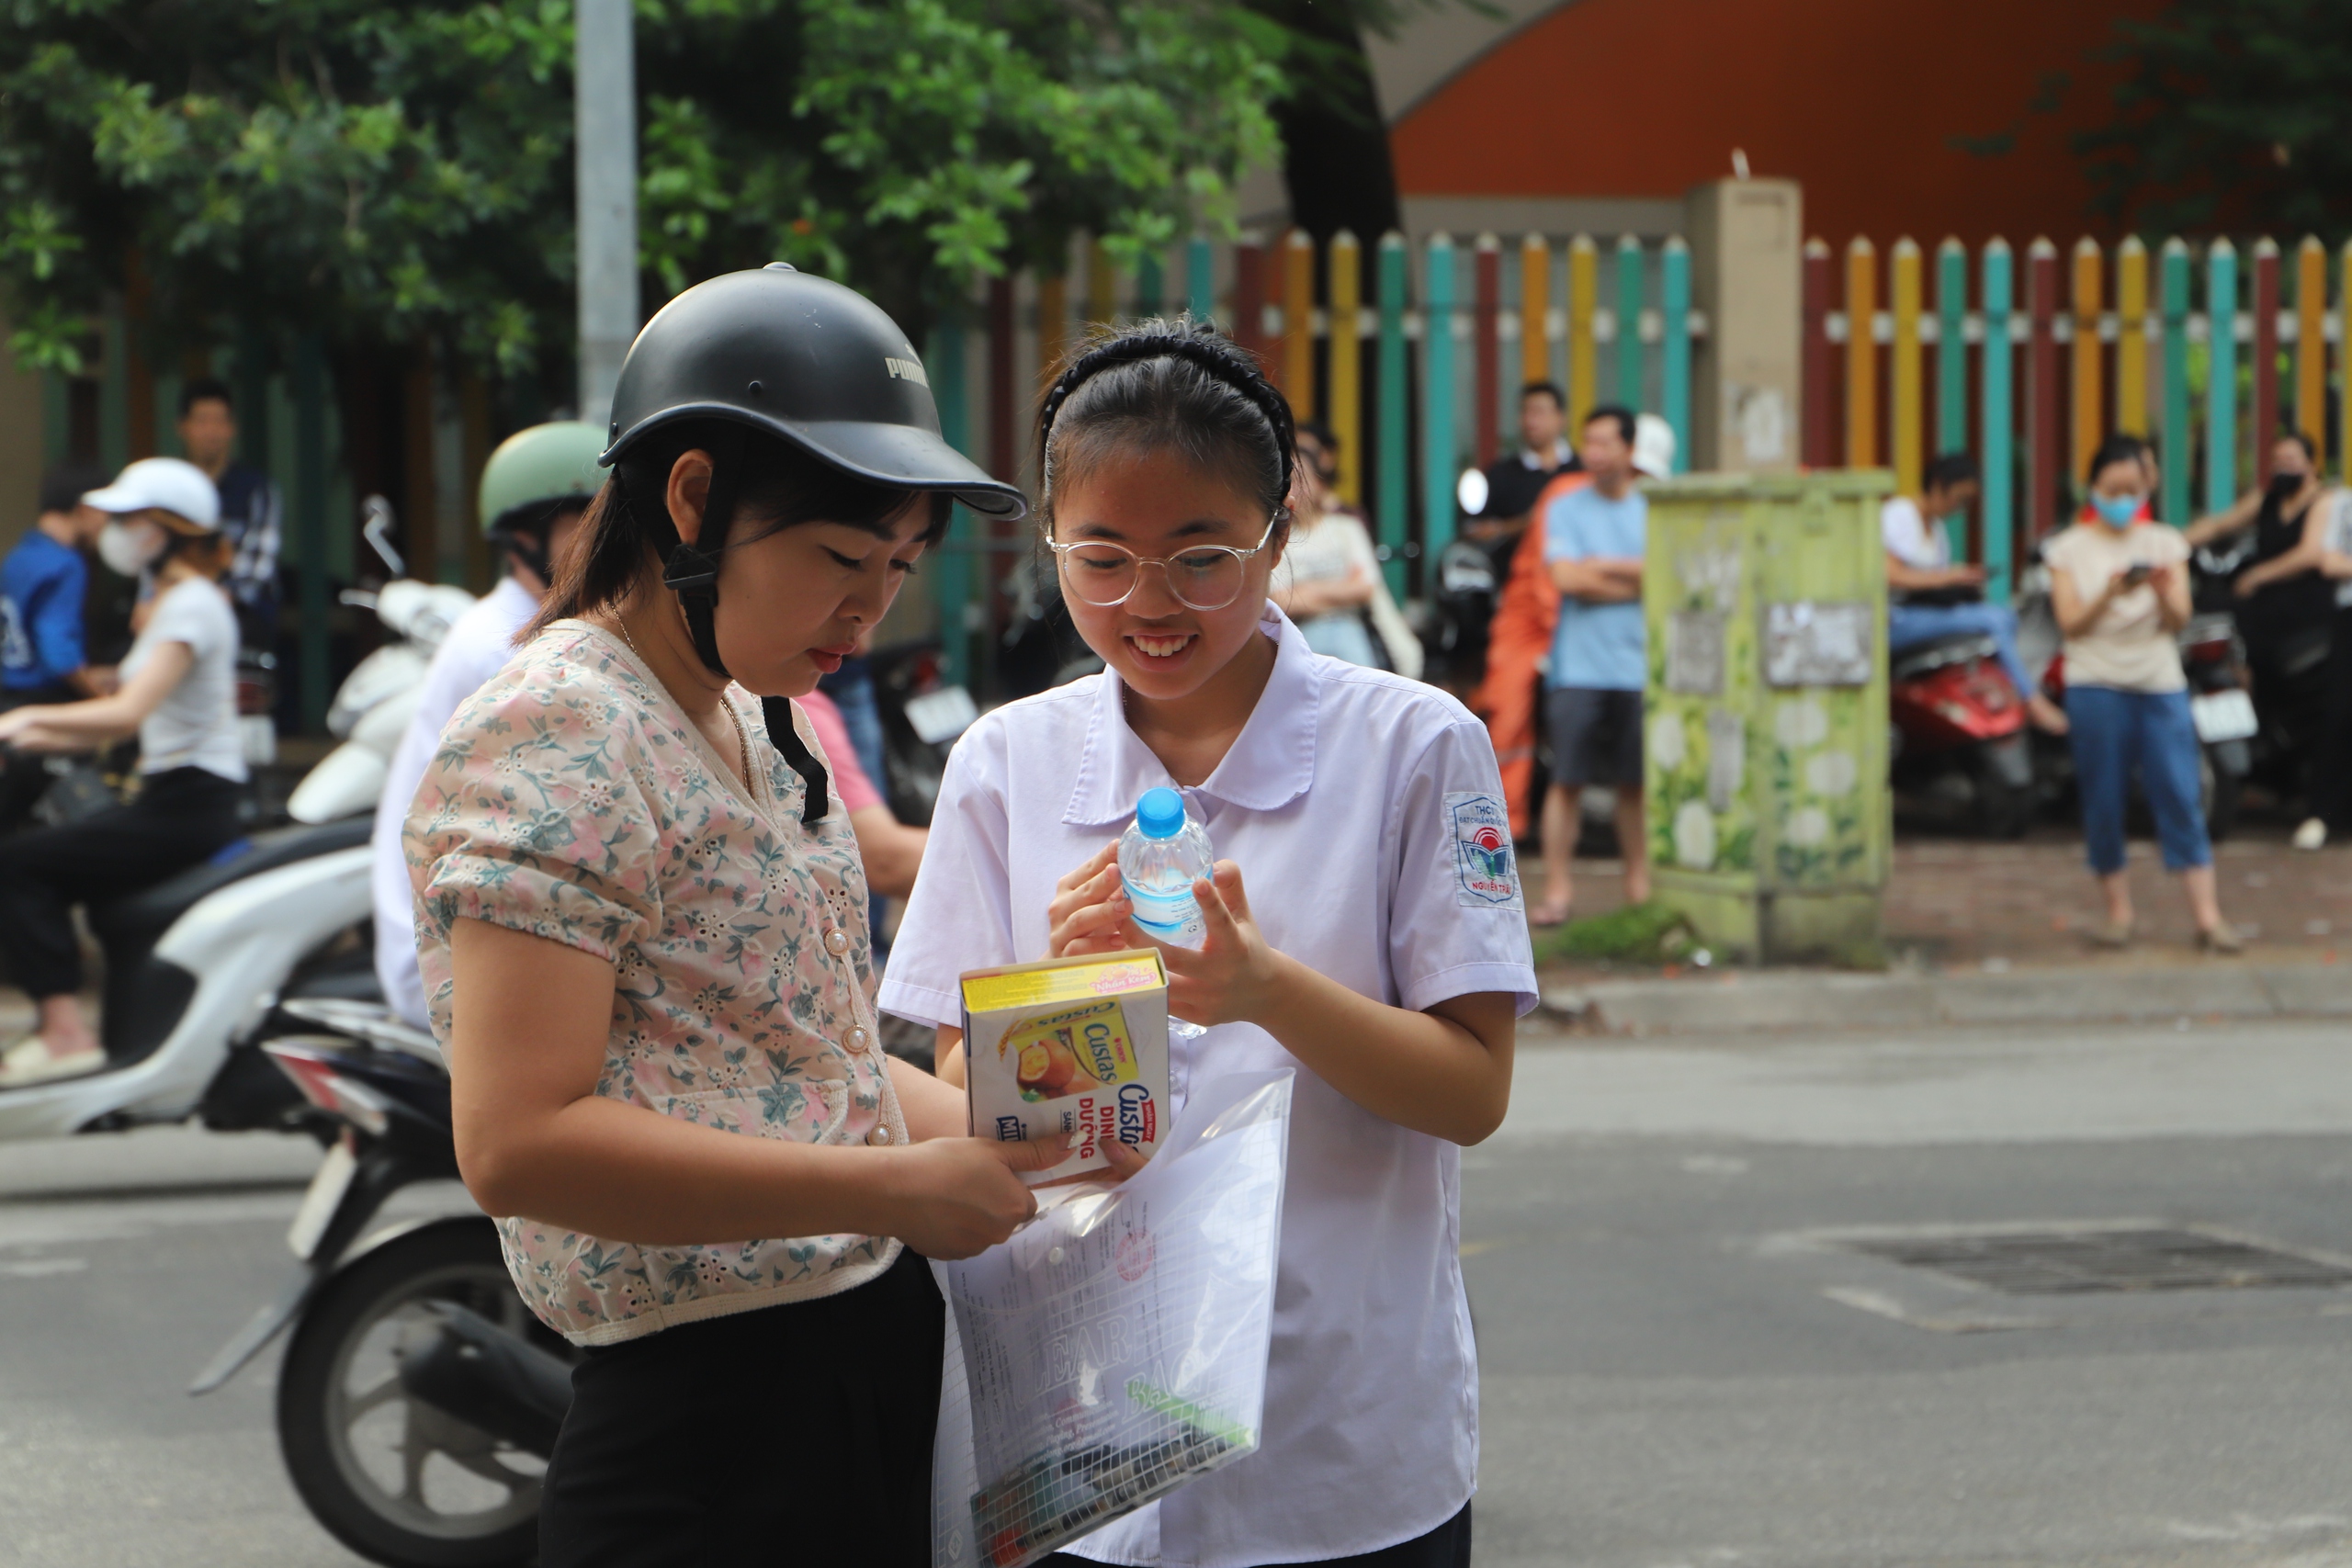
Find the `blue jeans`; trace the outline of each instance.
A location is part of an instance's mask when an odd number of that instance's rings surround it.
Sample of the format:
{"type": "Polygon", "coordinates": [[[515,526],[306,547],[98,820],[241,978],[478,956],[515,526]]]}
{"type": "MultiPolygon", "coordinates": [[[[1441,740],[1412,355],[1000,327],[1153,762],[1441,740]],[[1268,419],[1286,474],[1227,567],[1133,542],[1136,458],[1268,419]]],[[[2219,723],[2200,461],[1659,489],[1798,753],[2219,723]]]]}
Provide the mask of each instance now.
{"type": "Polygon", "coordinates": [[[1889,606],[1889,650],[1893,654],[1950,634],[1964,632],[1989,635],[1996,644],[1998,660],[2023,699],[2032,695],[2035,689],[2017,652],[2017,617],[2009,606],[1983,603],[1945,605],[1915,605],[1897,602],[1889,606]]]}
{"type": "Polygon", "coordinates": [[[2175,872],[2209,865],[2212,857],[2200,806],[2199,747],[2187,692],[2142,693],[2089,685],[2071,685],[2065,694],[2088,861],[2094,872],[2104,876],[2123,870],[2126,861],[2124,819],[2129,786],[2135,771],[2153,810],[2165,866],[2175,872]]]}

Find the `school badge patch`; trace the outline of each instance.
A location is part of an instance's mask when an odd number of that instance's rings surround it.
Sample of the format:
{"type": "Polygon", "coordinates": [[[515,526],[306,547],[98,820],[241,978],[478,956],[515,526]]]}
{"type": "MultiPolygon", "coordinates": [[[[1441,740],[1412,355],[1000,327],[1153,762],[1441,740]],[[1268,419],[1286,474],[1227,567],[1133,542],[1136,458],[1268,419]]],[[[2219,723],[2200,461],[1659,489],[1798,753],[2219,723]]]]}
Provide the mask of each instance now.
{"type": "Polygon", "coordinates": [[[1454,842],[1458,905],[1475,908],[1521,908],[1521,894],[1507,810],[1496,797],[1480,792],[1453,792],[1444,795],[1443,806],[1454,842]]]}

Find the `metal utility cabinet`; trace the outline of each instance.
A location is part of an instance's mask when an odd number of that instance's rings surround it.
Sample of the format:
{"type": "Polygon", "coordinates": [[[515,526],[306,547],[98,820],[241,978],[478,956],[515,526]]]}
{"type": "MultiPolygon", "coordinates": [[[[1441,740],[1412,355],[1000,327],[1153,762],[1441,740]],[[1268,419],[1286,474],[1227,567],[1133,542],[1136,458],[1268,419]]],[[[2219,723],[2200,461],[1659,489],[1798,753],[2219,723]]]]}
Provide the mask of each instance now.
{"type": "Polygon", "coordinates": [[[1736,962],[1824,961],[1868,968],[1882,965],[1881,905],[1890,856],[1886,584],[1878,514],[1893,476],[1876,470],[1786,475],[1708,474],[1650,484],[1644,590],[1647,640],[1645,784],[1656,897],[1689,919],[1702,943],[1736,962]]]}

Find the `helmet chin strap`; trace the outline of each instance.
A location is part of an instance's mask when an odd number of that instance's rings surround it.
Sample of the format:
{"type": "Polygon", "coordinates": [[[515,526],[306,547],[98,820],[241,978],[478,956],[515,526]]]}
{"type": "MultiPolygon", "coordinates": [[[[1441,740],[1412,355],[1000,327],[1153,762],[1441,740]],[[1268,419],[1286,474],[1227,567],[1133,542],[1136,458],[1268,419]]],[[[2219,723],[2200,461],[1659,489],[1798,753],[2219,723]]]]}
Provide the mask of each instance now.
{"type": "MultiPolygon", "coordinates": [[[[732,679],[719,654],[715,635],[718,572],[737,500],[742,440],[740,429],[724,425],[709,441],[712,471],[696,542],[691,546],[683,541],[662,508],[663,527],[650,530],[663,568],[663,584],[677,595],[695,650],[707,670],[724,679],[732,679]]],[[[762,698],[763,714],[770,739],[804,784],[802,824],[812,828],[825,819],[829,805],[829,773],[799,736],[788,698],[762,698]]]]}

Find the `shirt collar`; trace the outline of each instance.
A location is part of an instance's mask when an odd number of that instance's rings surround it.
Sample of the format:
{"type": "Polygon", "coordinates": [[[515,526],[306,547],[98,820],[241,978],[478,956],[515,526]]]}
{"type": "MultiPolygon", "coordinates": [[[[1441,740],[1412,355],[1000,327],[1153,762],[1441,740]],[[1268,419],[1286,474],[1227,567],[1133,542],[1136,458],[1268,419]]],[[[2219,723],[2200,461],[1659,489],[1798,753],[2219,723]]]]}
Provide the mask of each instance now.
{"type": "MultiPolygon", "coordinates": [[[[1321,679],[1315,657],[1294,624],[1270,601],[1259,629],[1277,645],[1275,665],[1245,727],[1214,773],[1194,793],[1250,810],[1276,810],[1305,794],[1313,779],[1321,679]]],[[[1063,818],[1066,826],[1081,827],[1112,824],[1130,817],[1141,795],[1152,787],[1175,786],[1164,765],[1136,737],[1125,719],[1122,682],[1107,667],[1099,685],[1075,785],[1063,818]]]]}
{"type": "Polygon", "coordinates": [[[1522,448],[1519,455],[1521,463],[1531,471],[1541,471],[1558,468],[1566,465],[1572,454],[1566,438],[1556,438],[1548,457],[1530,448],[1522,448]]]}

